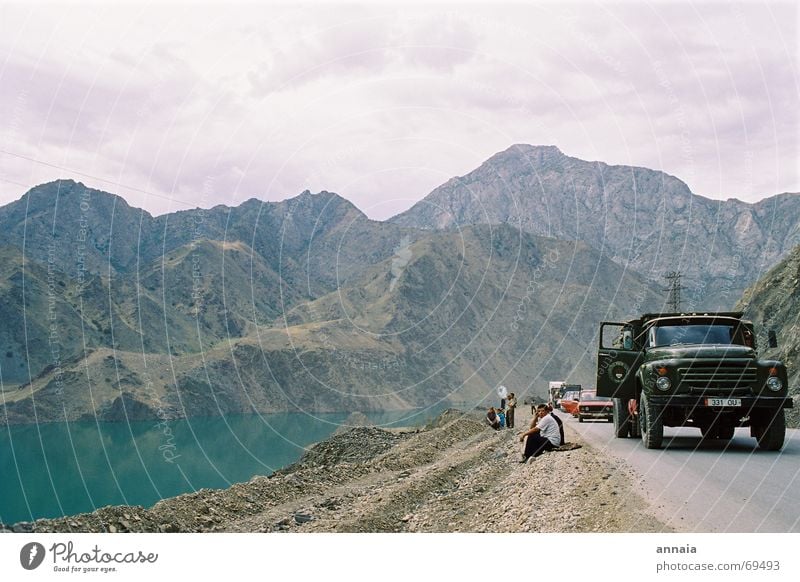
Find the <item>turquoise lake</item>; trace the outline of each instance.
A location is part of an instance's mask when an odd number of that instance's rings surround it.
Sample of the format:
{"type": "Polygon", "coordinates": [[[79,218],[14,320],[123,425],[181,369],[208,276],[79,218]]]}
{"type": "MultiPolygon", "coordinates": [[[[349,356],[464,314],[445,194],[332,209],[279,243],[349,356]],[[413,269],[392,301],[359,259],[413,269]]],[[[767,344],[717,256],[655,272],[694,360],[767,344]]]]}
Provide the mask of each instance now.
{"type": "MultiPolygon", "coordinates": [[[[329,437],[347,417],[347,413],[319,415],[315,418],[302,413],[266,415],[234,415],[225,417],[184,419],[165,423],[150,421],[127,423],[74,422],[0,427],[0,522],[8,524],[45,517],[56,517],[92,511],[102,506],[119,504],[151,506],[161,499],[203,488],[222,488],[248,480],[255,475],[267,475],[298,460],[308,445],[329,437]]],[[[443,407],[414,411],[367,413],[370,420],[380,426],[419,426],[437,415],[443,407]]]]}

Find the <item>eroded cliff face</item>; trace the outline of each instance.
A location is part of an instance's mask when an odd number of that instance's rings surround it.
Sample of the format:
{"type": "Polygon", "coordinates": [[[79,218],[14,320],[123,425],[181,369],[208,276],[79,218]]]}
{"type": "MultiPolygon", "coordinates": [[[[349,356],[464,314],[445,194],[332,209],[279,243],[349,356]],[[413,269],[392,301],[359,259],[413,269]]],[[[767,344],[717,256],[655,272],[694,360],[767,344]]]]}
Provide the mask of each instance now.
{"type": "Polygon", "coordinates": [[[455,232],[424,232],[402,252],[402,268],[395,256],[367,267],[359,277],[313,301],[299,302],[266,326],[247,321],[233,330],[234,311],[208,307],[208,296],[238,297],[230,287],[236,278],[209,279],[195,326],[219,320],[220,330],[227,319],[228,337],[202,342],[196,353],[172,341],[173,353],[139,352],[129,349],[97,348],[83,357],[44,372],[30,383],[6,394],[4,419],[13,423],[30,422],[35,405],[38,421],[83,419],[89,412],[101,420],[116,420],[126,408],[138,417],[170,418],[256,412],[370,410],[414,408],[436,402],[475,403],[492,394],[500,378],[520,395],[544,397],[548,378],[557,377],[588,385],[593,380],[596,323],[601,319],[625,317],[630,309],[658,309],[659,295],[644,278],[613,263],[584,243],[536,237],[506,225],[490,227],[482,224],[455,232]]]}
{"type": "Polygon", "coordinates": [[[681,271],[684,275],[684,309],[729,309],[745,289],[800,241],[800,194],[780,194],[751,205],[734,199],[718,201],[694,195],[685,183],[670,175],[645,168],[610,165],[569,157],[553,146],[516,145],[496,155],[468,175],[449,180],[409,210],[391,219],[397,224],[428,229],[439,229],[479,223],[506,223],[535,234],[584,241],[616,261],[653,279],[662,286],[665,271],[681,271]]]}
{"type": "Polygon", "coordinates": [[[746,316],[752,320],[759,331],[758,340],[761,354],[765,357],[777,359],[783,361],[787,367],[790,394],[794,396],[795,408],[786,411],[789,426],[800,426],[800,337],[800,245],[783,260],[769,271],[745,292],[737,308],[745,311],[746,316]],[[767,334],[770,330],[775,330],[778,341],[778,348],[768,348],[767,334]]]}
{"type": "Polygon", "coordinates": [[[733,200],[718,202],[693,195],[682,181],[657,171],[576,160],[551,147],[512,146],[466,176],[451,179],[410,210],[388,222],[373,222],[336,193],[305,193],[279,203],[250,200],[234,208],[220,206],[153,217],[116,196],[67,180],[41,185],[0,210],[0,312],[6,325],[0,340],[0,363],[5,403],[0,421],[14,423],[92,418],[115,420],[123,416],[166,418],[227,413],[398,409],[439,401],[476,402],[493,391],[499,380],[520,387],[518,393],[539,394],[553,377],[591,385],[594,377],[594,338],[597,322],[664,308],[664,272],[680,269],[684,274],[683,310],[730,308],[742,290],[799,239],[798,195],[785,194],[752,205],[733,200]]]}

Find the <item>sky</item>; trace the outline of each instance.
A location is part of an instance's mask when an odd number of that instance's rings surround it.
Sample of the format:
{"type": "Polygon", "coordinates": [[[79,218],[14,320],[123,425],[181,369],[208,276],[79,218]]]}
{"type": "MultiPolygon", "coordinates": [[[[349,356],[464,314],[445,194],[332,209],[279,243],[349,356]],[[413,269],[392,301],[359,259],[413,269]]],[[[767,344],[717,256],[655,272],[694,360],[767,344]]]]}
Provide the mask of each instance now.
{"type": "Polygon", "coordinates": [[[247,199],[284,200],[305,190],[338,192],[372,218],[384,219],[406,209],[453,176],[464,175],[512,144],[555,145],[574,158],[660,169],[685,181],[696,194],[719,199],[736,198],[751,202],[785,191],[800,192],[800,90],[798,70],[798,7],[793,3],[757,2],[553,3],[474,4],[447,2],[438,5],[217,3],[195,6],[188,3],[8,3],[0,0],[0,205],[18,199],[29,187],[63,177],[123,196],[130,204],[157,214],[219,204],[236,205],[247,199]]]}

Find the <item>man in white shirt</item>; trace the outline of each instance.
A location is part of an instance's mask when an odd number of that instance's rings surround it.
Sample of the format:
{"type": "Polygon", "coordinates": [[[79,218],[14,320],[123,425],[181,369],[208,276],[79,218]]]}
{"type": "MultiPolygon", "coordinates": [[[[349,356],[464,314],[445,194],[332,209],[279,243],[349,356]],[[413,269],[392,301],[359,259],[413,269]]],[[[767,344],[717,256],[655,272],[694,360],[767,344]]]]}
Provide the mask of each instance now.
{"type": "Polygon", "coordinates": [[[560,434],[557,422],[549,415],[546,405],[542,404],[537,406],[536,415],[537,420],[534,426],[520,436],[520,442],[526,439],[522,462],[526,462],[529,458],[538,456],[544,452],[552,450],[560,444],[560,434]]]}

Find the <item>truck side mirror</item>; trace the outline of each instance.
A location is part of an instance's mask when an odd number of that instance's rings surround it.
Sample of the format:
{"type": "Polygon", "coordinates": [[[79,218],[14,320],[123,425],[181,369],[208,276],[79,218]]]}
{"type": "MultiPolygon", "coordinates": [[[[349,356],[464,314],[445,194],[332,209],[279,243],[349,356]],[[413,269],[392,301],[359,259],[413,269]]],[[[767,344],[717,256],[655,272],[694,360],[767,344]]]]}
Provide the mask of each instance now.
{"type": "Polygon", "coordinates": [[[775,330],[769,330],[768,335],[768,344],[770,348],[777,348],[778,344],[775,330]]]}

